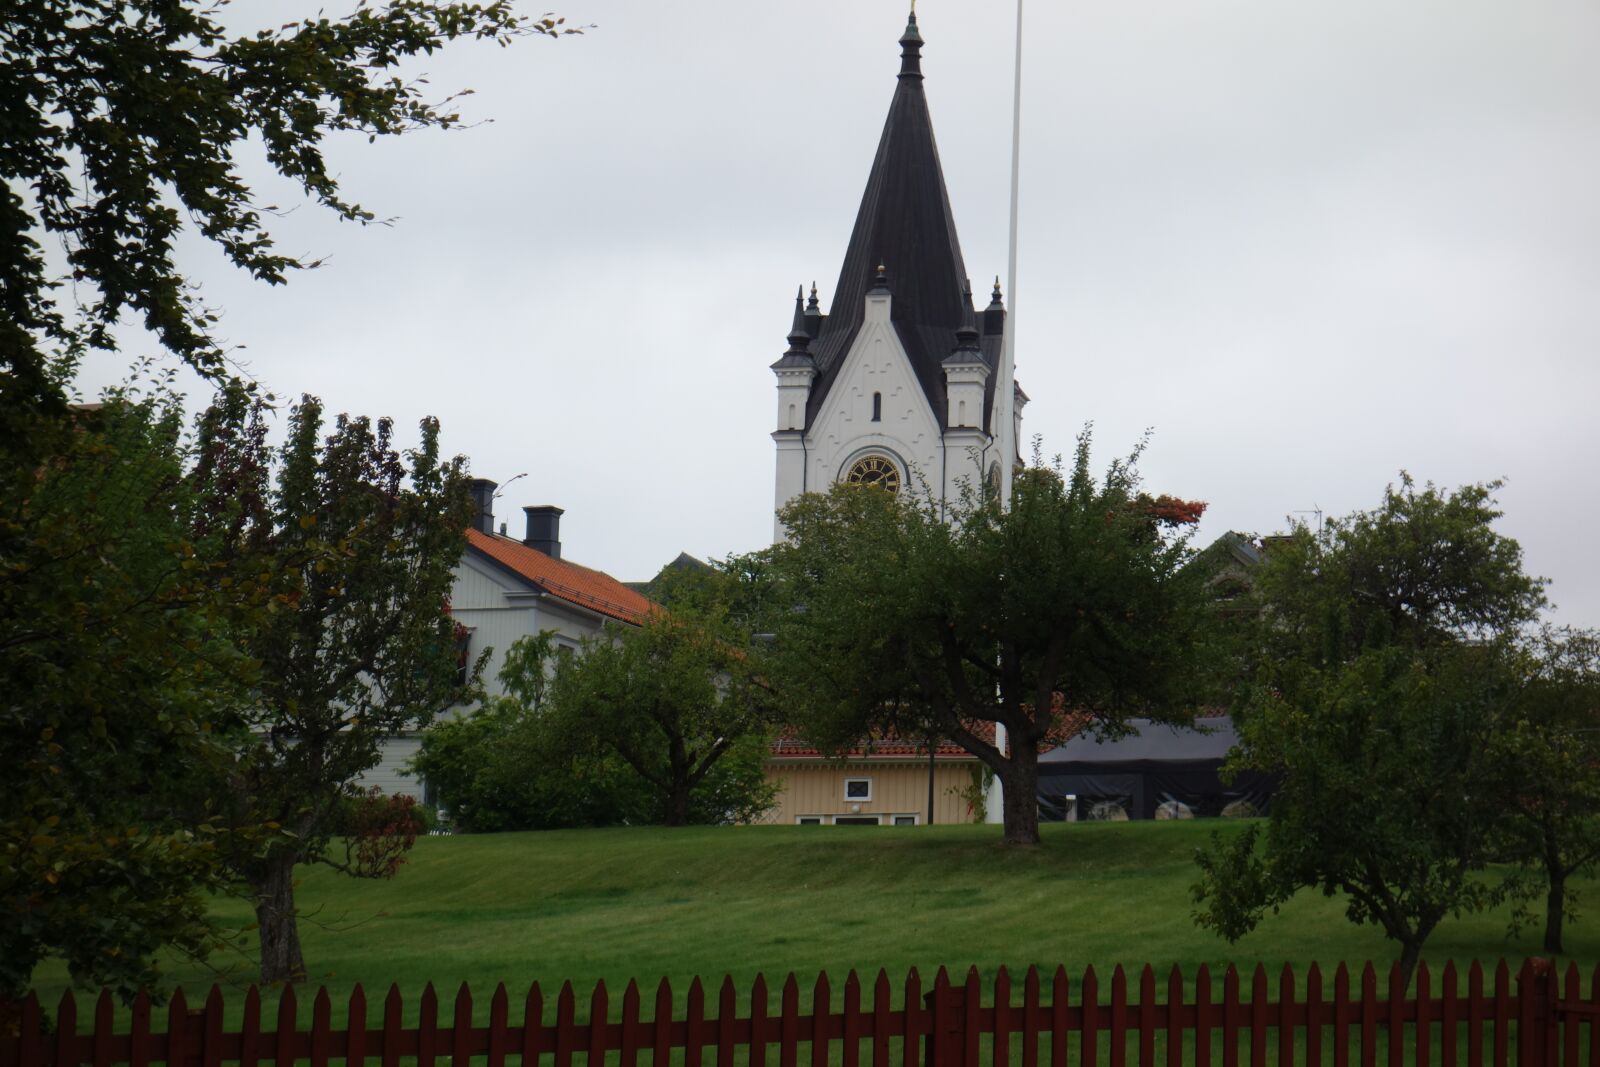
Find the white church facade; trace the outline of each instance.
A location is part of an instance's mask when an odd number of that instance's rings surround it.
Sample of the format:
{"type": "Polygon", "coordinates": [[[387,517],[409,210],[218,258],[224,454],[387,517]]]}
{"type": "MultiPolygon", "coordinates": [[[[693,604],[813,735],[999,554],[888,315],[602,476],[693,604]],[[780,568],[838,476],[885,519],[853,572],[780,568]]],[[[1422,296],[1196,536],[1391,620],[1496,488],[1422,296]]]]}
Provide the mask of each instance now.
{"type": "MultiPolygon", "coordinates": [[[[942,510],[987,479],[1007,497],[1018,454],[1021,412],[1027,398],[1015,384],[1004,356],[1006,313],[997,279],[989,304],[980,311],[974,305],[936,146],[921,74],[921,39],[913,13],[901,41],[901,71],[828,313],[823,315],[814,286],[808,302],[798,294],[786,352],[771,366],[777,380],[775,508],[780,511],[794,497],[842,482],[862,482],[929,496],[942,510]]],[[[785,535],[775,519],[774,537],[785,535]]]]}

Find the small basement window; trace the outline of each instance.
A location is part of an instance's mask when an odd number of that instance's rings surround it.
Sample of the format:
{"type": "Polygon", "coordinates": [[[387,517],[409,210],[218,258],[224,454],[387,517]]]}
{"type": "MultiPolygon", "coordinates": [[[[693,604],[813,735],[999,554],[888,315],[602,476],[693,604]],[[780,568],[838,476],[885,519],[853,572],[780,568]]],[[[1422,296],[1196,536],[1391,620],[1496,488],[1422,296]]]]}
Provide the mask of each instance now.
{"type": "Polygon", "coordinates": [[[832,823],[837,826],[876,826],[880,824],[879,816],[835,816],[832,823]]]}
{"type": "Polygon", "coordinates": [[[850,801],[870,801],[872,796],[871,791],[871,778],[850,778],[845,780],[844,799],[850,801]]]}
{"type": "Polygon", "coordinates": [[[918,825],[918,816],[914,815],[893,815],[892,824],[897,826],[910,825],[918,825]]]}
{"type": "Polygon", "coordinates": [[[807,816],[799,816],[796,821],[798,825],[823,825],[823,818],[819,815],[809,815],[807,816]]]}

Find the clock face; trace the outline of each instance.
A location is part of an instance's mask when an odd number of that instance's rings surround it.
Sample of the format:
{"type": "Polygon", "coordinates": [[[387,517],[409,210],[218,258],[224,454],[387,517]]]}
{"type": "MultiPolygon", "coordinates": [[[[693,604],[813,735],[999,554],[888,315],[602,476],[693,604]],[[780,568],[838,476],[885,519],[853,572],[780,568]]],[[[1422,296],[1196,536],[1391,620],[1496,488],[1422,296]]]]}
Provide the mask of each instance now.
{"type": "Polygon", "coordinates": [[[850,484],[876,486],[892,493],[897,492],[900,487],[900,473],[892,462],[882,456],[866,456],[856,462],[850,469],[846,477],[846,482],[850,484]]]}

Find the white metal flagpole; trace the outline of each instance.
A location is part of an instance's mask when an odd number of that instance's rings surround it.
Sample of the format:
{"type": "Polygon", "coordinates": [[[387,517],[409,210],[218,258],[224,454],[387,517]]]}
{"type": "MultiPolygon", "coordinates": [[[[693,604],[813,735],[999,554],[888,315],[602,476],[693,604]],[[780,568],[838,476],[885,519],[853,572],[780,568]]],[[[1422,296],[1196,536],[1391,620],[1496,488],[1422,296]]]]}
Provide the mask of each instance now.
{"type": "MultiPolygon", "coordinates": [[[[1014,357],[1017,317],[1017,288],[1018,202],[1020,160],[1020,127],[1023,0],[1017,0],[1010,186],[1008,267],[1006,293],[1008,312],[1003,336],[1000,374],[997,385],[1000,422],[995,435],[1002,447],[1001,488],[1003,503],[1009,503],[1014,460],[1021,443],[1015,440],[1014,393],[1015,362],[1014,357]]],[[[993,823],[1003,822],[1003,788],[997,779],[986,798],[986,821],[993,823]]],[[[1003,754],[1008,750],[1005,726],[996,722],[995,745],[1003,754]]]]}

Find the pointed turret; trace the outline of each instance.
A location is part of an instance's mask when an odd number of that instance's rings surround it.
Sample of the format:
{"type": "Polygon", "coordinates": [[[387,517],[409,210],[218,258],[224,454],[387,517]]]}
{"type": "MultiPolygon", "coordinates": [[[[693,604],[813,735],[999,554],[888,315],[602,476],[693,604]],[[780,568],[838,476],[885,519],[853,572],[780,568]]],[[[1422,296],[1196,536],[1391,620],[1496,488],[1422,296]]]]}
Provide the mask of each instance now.
{"type": "Polygon", "coordinates": [[[950,355],[943,361],[945,366],[970,363],[984,363],[984,358],[979,346],[980,335],[977,326],[971,300],[970,282],[963,293],[963,305],[961,322],[956,332],[956,344],[950,355]]]}
{"type": "Polygon", "coordinates": [[[793,319],[787,339],[789,347],[779,359],[770,366],[774,370],[793,368],[815,370],[815,361],[808,350],[811,340],[811,335],[807,327],[806,310],[804,299],[804,285],[797,289],[793,319]]]}
{"type": "Polygon", "coordinates": [[[956,345],[943,363],[947,394],[946,441],[960,429],[972,428],[973,432],[980,430],[985,420],[985,398],[990,377],[990,365],[980,347],[980,337],[971,301],[970,282],[963,291],[961,322],[955,333],[956,345]]]}
{"type": "Polygon", "coordinates": [[[806,305],[805,314],[808,334],[814,340],[819,336],[825,317],[820,309],[817,288],[814,280],[811,286],[809,298],[806,305]]]}
{"type": "Polygon", "coordinates": [[[1006,314],[1001,291],[1000,280],[997,274],[994,283],[991,301],[984,313],[983,332],[985,336],[997,336],[1003,333],[1006,314]]]}
{"type": "Polygon", "coordinates": [[[890,320],[909,357],[918,383],[941,422],[946,409],[942,362],[952,349],[962,314],[965,269],[931,123],[921,68],[922,39],[913,13],[900,40],[901,69],[833,297],[832,306],[811,349],[820,374],[809,399],[806,426],[814,420],[864,320],[866,297],[878,284],[878,267],[883,266],[892,296],[890,320]]]}

